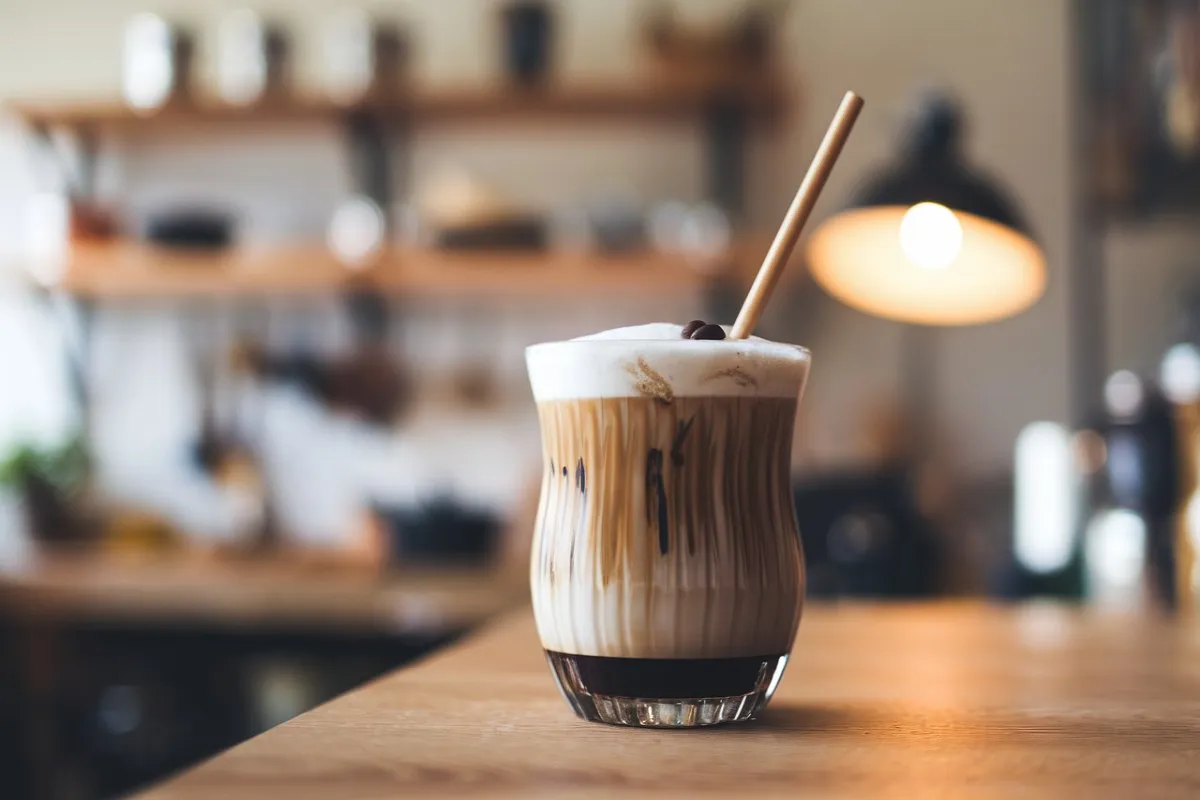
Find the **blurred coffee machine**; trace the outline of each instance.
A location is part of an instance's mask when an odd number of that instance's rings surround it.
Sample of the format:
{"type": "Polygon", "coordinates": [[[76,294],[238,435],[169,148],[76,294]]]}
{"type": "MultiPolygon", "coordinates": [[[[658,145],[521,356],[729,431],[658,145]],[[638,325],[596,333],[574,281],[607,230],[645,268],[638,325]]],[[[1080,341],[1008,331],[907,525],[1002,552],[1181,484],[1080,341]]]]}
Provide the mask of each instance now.
{"type": "Polygon", "coordinates": [[[1185,340],[1167,349],[1160,368],[1160,379],[1165,395],[1172,405],[1175,435],[1178,451],[1178,501],[1174,516],[1175,576],[1179,609],[1188,614],[1200,608],[1200,570],[1196,554],[1200,551],[1200,346],[1185,340]]]}
{"type": "Polygon", "coordinates": [[[1179,608],[1179,553],[1177,530],[1183,486],[1182,459],[1174,406],[1158,385],[1124,369],[1111,375],[1105,385],[1105,417],[1098,430],[1104,441],[1104,462],[1096,504],[1085,527],[1085,573],[1089,597],[1101,602],[1121,597],[1120,605],[1139,605],[1142,599],[1171,613],[1179,608]]]}
{"type": "Polygon", "coordinates": [[[874,468],[824,473],[800,478],[795,485],[796,508],[807,565],[810,597],[867,597],[885,599],[928,597],[938,594],[942,555],[935,532],[917,507],[913,470],[900,461],[874,468]]]}

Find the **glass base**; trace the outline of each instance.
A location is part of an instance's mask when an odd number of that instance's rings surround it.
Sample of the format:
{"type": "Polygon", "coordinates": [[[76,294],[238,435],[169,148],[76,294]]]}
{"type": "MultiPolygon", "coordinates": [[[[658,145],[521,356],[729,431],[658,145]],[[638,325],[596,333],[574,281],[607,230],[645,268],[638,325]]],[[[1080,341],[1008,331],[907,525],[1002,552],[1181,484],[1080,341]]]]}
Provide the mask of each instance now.
{"type": "Polygon", "coordinates": [[[699,727],[753,719],[771,698],[786,666],[787,655],[726,659],[627,659],[580,656],[546,651],[547,658],[557,683],[566,700],[579,717],[589,721],[632,727],[673,728],[699,727]]]}

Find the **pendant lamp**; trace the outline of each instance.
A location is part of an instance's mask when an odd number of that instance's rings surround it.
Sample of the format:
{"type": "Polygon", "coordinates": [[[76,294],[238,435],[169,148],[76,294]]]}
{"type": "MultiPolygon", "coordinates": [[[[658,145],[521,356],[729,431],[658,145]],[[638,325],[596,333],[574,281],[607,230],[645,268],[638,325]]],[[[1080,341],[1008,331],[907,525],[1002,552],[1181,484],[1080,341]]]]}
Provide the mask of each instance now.
{"type": "Polygon", "coordinates": [[[829,294],[848,305],[878,317],[924,325],[968,325],[1001,319],[1024,311],[1043,293],[1046,279],[1045,259],[1022,218],[1004,191],[965,162],[962,151],[963,122],[960,108],[944,95],[932,95],[921,101],[897,159],[866,181],[854,195],[848,207],[823,222],[808,240],[807,255],[812,276],[829,294]]]}

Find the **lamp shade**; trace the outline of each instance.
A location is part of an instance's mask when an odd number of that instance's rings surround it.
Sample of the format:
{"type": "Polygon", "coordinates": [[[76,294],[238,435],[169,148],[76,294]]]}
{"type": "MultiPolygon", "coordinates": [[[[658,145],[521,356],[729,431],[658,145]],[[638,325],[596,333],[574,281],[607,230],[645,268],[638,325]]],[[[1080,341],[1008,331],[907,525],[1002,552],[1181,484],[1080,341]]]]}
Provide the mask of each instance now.
{"type": "Polygon", "coordinates": [[[812,277],[832,296],[871,315],[907,322],[934,325],[976,324],[1015,315],[1033,303],[1045,290],[1045,260],[1011,202],[991,181],[967,168],[960,154],[961,116],[953,103],[939,97],[923,105],[898,163],[865,182],[848,207],[823,223],[811,236],[806,247],[812,277]]]}

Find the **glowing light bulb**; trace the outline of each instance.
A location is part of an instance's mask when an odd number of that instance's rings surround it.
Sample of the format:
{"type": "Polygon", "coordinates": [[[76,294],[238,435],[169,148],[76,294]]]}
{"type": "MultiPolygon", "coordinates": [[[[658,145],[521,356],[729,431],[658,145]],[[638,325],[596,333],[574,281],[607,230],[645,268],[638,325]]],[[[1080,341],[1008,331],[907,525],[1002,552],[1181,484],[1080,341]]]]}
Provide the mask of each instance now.
{"type": "Polygon", "coordinates": [[[961,251],[963,239],[962,226],[952,210],[942,205],[930,202],[923,202],[910,207],[901,221],[899,233],[901,249],[913,264],[926,269],[944,269],[952,264],[961,251]]]}

